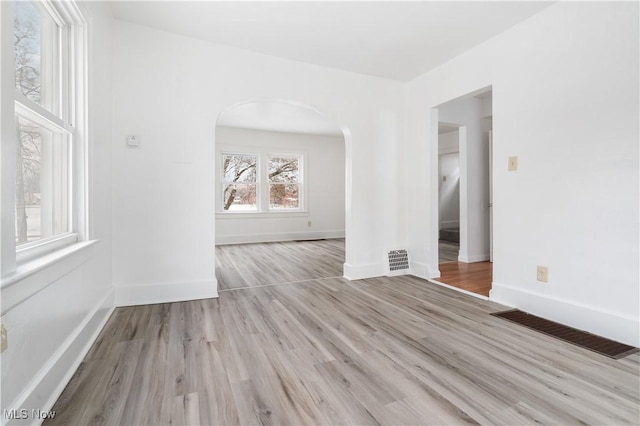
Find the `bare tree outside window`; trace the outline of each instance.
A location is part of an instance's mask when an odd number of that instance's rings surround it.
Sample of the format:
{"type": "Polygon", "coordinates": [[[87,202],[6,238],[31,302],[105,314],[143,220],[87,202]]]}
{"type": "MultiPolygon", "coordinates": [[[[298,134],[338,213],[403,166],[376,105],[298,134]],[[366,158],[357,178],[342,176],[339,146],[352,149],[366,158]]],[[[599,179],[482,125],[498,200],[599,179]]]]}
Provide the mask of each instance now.
{"type": "MultiPolygon", "coordinates": [[[[16,122],[16,137],[17,145],[16,168],[16,244],[23,244],[29,241],[28,227],[33,228],[31,239],[39,237],[40,232],[34,221],[30,221],[31,227],[27,222],[27,209],[34,218],[39,215],[39,200],[40,190],[39,186],[41,161],[41,137],[39,129],[32,123],[17,117],[16,122]]],[[[41,99],[41,28],[40,15],[30,2],[15,2],[14,29],[15,83],[17,91],[33,101],[39,103],[41,99]]]]}
{"type": "Polygon", "coordinates": [[[296,209],[300,208],[300,162],[298,157],[274,156],[269,158],[268,164],[269,172],[269,196],[271,209],[296,209]]]}
{"type": "Polygon", "coordinates": [[[48,13],[28,1],[15,1],[14,31],[15,86],[20,109],[16,108],[15,126],[16,132],[16,182],[15,205],[16,213],[15,234],[16,246],[69,231],[69,139],[67,134],[41,117],[30,104],[35,103],[49,109],[56,115],[55,101],[59,95],[54,89],[60,86],[51,78],[59,74],[56,65],[58,57],[56,24],[48,13]]]}
{"type": "Polygon", "coordinates": [[[257,163],[258,157],[254,155],[234,154],[223,154],[223,208],[225,211],[232,210],[256,210],[257,201],[257,163]]]}
{"type": "Polygon", "coordinates": [[[20,1],[15,3],[14,29],[14,45],[16,86],[17,90],[29,99],[40,104],[41,98],[41,30],[42,20],[40,15],[32,3],[27,1],[20,1]]]}
{"type": "Polygon", "coordinates": [[[16,122],[18,150],[16,158],[16,244],[22,244],[41,237],[41,219],[40,202],[41,190],[40,185],[42,140],[40,128],[32,123],[18,116],[16,122]]]}
{"type": "MultiPolygon", "coordinates": [[[[260,191],[258,177],[258,165],[261,157],[257,154],[239,154],[223,153],[222,158],[223,182],[223,211],[258,211],[258,200],[260,191]]],[[[300,209],[301,161],[299,156],[281,156],[267,156],[266,167],[268,171],[267,180],[269,195],[269,209],[300,209]]],[[[265,185],[264,190],[268,190],[265,185]]]]}

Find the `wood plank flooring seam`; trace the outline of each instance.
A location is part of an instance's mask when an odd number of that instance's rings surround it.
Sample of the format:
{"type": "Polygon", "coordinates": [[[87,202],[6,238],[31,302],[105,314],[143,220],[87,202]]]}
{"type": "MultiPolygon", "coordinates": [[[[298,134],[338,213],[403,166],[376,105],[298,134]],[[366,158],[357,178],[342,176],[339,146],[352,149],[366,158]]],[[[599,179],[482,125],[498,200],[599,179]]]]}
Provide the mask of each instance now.
{"type": "MultiPolygon", "coordinates": [[[[489,315],[506,307],[411,276],[382,277],[351,281],[337,275],[313,277],[326,261],[334,262],[328,271],[340,269],[343,241],[270,245],[286,255],[303,251],[292,263],[275,267],[260,278],[260,268],[249,265],[244,281],[232,281],[241,276],[220,264],[216,271],[229,280],[218,298],[116,309],[54,408],[58,415],[44,424],[239,424],[326,425],[413,424],[588,424],[611,425],[640,423],[640,353],[616,361],[489,315]],[[321,253],[315,264],[296,264],[316,252],[321,253]],[[333,250],[338,254],[327,260],[322,256],[333,250]],[[235,285],[246,291],[231,291],[235,285]]],[[[229,247],[220,253],[220,259],[235,257],[243,263],[255,256],[264,265],[267,246],[229,247]]]]}
{"type": "Polygon", "coordinates": [[[250,286],[234,288],[226,289],[222,289],[217,292],[227,292],[239,290],[252,290],[258,288],[280,286],[284,285],[297,284],[325,280],[340,278],[344,278],[341,276],[336,276],[332,277],[325,277],[321,278],[300,280],[280,283],[268,284],[257,286],[250,286]]]}

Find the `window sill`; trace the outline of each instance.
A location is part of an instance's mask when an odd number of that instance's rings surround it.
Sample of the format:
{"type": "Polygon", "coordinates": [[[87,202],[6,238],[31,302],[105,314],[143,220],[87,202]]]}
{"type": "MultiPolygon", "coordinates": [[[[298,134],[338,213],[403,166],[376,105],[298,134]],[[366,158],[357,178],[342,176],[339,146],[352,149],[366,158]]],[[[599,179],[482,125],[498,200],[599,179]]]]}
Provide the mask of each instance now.
{"type": "Polygon", "coordinates": [[[60,251],[67,247],[69,247],[76,243],[78,239],[78,233],[66,233],[53,238],[47,239],[43,241],[36,241],[19,247],[16,253],[16,261],[19,266],[60,251]]]}
{"type": "Polygon", "coordinates": [[[284,211],[278,212],[271,211],[267,212],[216,212],[216,219],[257,219],[284,218],[307,217],[309,216],[309,211],[284,211]]]}
{"type": "Polygon", "coordinates": [[[0,285],[2,296],[1,312],[4,314],[20,303],[43,289],[89,260],[89,248],[98,242],[98,240],[85,241],[70,245],[56,251],[18,265],[16,271],[2,278],[0,285]]]}

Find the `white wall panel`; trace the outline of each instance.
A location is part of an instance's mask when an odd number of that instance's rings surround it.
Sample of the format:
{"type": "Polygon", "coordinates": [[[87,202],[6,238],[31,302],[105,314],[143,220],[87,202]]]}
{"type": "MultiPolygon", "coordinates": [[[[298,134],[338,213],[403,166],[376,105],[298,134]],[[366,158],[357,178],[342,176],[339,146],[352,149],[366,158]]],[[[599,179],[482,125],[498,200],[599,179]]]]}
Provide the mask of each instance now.
{"type": "Polygon", "coordinates": [[[437,151],[432,144],[434,122],[430,109],[450,100],[491,85],[493,90],[494,182],[494,254],[492,299],[526,309],[535,314],[635,345],[640,345],[639,226],[639,68],[638,3],[581,3],[563,2],[552,6],[520,24],[411,82],[407,91],[409,120],[406,165],[412,172],[402,195],[410,209],[406,237],[415,261],[429,268],[422,268],[423,274],[436,274],[437,258],[430,243],[434,238],[433,182],[437,174],[424,164],[432,164],[437,151]],[[549,283],[536,282],[536,265],[549,267],[549,283]],[[512,172],[507,171],[508,156],[518,156],[519,170],[512,172]]]}

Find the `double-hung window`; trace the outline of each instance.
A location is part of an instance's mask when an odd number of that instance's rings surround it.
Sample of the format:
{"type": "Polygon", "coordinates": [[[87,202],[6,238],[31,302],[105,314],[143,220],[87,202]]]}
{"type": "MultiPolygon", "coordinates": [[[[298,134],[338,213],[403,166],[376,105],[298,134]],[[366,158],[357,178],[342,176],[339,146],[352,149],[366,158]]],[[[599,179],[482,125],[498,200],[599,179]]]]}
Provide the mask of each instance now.
{"type": "MultiPolygon", "coordinates": [[[[2,127],[11,126],[13,130],[14,149],[3,149],[3,155],[9,152],[11,158],[3,158],[3,169],[9,164],[15,171],[15,194],[13,210],[14,240],[17,264],[74,242],[84,235],[84,186],[85,170],[86,108],[85,23],[75,3],[52,1],[17,1],[2,9],[3,24],[7,22],[7,12],[12,11],[14,97],[13,102],[13,123],[8,123],[7,115],[3,115],[2,127]]],[[[8,56],[3,52],[2,80],[6,82],[9,72],[3,65],[8,56]]],[[[9,37],[10,28],[2,28],[2,38],[9,37]]],[[[8,201],[4,192],[2,202],[8,201]]],[[[5,240],[2,248],[8,247],[5,240]]],[[[3,241],[7,236],[3,233],[3,241]]]]}
{"type": "Polygon", "coordinates": [[[257,195],[258,193],[258,156],[253,154],[238,154],[226,153],[222,155],[223,163],[223,186],[222,190],[223,196],[223,211],[257,211],[258,201],[257,195]]]}
{"type": "Polygon", "coordinates": [[[272,153],[263,149],[256,149],[240,153],[225,151],[221,152],[222,169],[221,192],[221,206],[220,211],[237,213],[246,212],[252,213],[302,212],[304,208],[304,191],[303,154],[279,153],[272,153]]]}
{"type": "Polygon", "coordinates": [[[297,155],[273,155],[268,157],[269,202],[269,210],[281,210],[300,209],[301,203],[300,204],[301,187],[302,183],[301,156],[297,155]]]}

